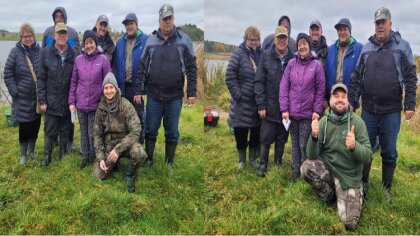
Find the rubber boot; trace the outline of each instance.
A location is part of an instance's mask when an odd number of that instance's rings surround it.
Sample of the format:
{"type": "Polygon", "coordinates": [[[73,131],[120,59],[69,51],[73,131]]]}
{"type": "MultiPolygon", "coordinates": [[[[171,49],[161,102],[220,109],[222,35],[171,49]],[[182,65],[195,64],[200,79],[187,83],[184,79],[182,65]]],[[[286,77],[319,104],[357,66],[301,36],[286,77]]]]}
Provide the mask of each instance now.
{"type": "Polygon", "coordinates": [[[394,175],[396,167],[396,163],[382,163],[382,181],[384,193],[386,200],[388,204],[391,204],[392,200],[390,194],[391,189],[394,175]]]}
{"type": "Polygon", "coordinates": [[[68,143],[66,138],[62,137],[60,137],[60,148],[59,152],[58,161],[61,161],[64,157],[66,154],[68,143]]]}
{"type": "Polygon", "coordinates": [[[369,177],[371,166],[371,162],[368,164],[364,164],[363,167],[362,177],[362,181],[364,192],[364,199],[365,201],[368,200],[369,186],[369,177]]]}
{"type": "Polygon", "coordinates": [[[284,152],[284,149],[285,143],[281,142],[275,142],[275,146],[274,159],[274,164],[278,167],[280,167],[282,165],[282,161],[284,152]]]}
{"type": "Polygon", "coordinates": [[[44,158],[41,164],[42,167],[46,167],[50,164],[51,160],[51,156],[54,143],[54,137],[51,137],[45,136],[44,147],[44,158]]]}
{"type": "Polygon", "coordinates": [[[239,158],[238,166],[238,170],[240,170],[244,168],[246,164],[246,149],[238,149],[238,160],[239,158]]]}
{"type": "Polygon", "coordinates": [[[136,169],[133,165],[129,164],[128,166],[125,174],[126,176],[128,191],[130,193],[134,193],[135,191],[135,184],[136,174],[137,170],[136,169]]]}
{"type": "Polygon", "coordinates": [[[257,171],[257,176],[261,177],[265,177],[266,175],[268,164],[269,158],[269,154],[270,146],[261,144],[260,147],[260,165],[257,171]]]}
{"type": "Polygon", "coordinates": [[[19,143],[20,145],[20,165],[24,165],[23,166],[27,164],[27,157],[28,143],[26,142],[24,143],[19,143]]]}
{"type": "Polygon", "coordinates": [[[145,146],[147,157],[145,162],[145,166],[149,167],[153,165],[154,164],[154,160],[153,157],[156,141],[157,140],[146,139],[145,142],[145,146]]]}
{"type": "Polygon", "coordinates": [[[34,139],[32,139],[28,141],[28,150],[27,152],[28,156],[34,159],[37,157],[37,153],[36,155],[35,150],[36,140],[34,139]]]}
{"type": "Polygon", "coordinates": [[[259,165],[257,162],[256,156],[257,152],[257,148],[251,148],[250,146],[249,150],[249,154],[248,152],[249,158],[249,162],[251,166],[255,169],[258,169],[259,165]]]}
{"type": "Polygon", "coordinates": [[[167,143],[166,141],[165,146],[165,162],[168,166],[172,166],[175,154],[176,149],[177,147],[177,143],[167,143]]]}

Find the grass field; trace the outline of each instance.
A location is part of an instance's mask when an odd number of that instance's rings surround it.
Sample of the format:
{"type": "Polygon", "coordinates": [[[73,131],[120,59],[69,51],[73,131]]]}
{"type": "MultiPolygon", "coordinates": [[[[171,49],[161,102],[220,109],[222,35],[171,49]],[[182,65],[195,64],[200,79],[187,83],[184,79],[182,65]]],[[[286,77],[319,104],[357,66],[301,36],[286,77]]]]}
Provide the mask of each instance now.
{"type": "MultiPolygon", "coordinates": [[[[184,107],[181,118],[180,130],[181,136],[175,159],[174,173],[171,175],[164,163],[164,142],[163,131],[160,130],[155,156],[157,163],[151,168],[140,168],[136,184],[136,191],[133,195],[128,193],[124,176],[124,172],[128,159],[123,159],[118,171],[113,174],[110,178],[103,181],[96,180],[91,175],[92,165],[80,171],[79,166],[81,158],[78,152],[71,153],[64,158],[62,162],[56,162],[57,150],[54,150],[52,163],[46,170],[40,167],[43,150],[43,135],[42,126],[36,147],[39,157],[35,160],[29,160],[28,165],[24,167],[19,166],[18,128],[8,127],[3,114],[0,120],[0,146],[2,151],[0,155],[0,234],[197,234],[204,233],[205,222],[203,201],[204,197],[205,183],[203,174],[204,170],[202,123],[202,107],[198,104],[191,107],[184,107]]],[[[75,140],[79,145],[78,125],[76,125],[75,140]]],[[[1,108],[2,115],[5,108],[1,108]]]]}

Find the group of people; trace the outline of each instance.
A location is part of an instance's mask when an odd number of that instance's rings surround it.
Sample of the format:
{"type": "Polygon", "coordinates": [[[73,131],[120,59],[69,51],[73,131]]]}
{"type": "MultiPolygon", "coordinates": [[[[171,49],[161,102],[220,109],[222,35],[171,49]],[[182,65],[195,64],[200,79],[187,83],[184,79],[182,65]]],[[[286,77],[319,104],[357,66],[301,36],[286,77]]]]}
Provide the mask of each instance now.
{"type": "Polygon", "coordinates": [[[338,38],[332,45],[328,46],[319,20],[313,20],[309,25],[309,35],[300,32],[295,40],[290,37],[291,25],[289,16],[281,16],[274,33],[266,37],[261,45],[260,33],[257,27],[251,26],[245,30],[243,42],[233,54],[226,69],[226,83],[231,95],[228,123],[234,130],[239,162],[238,169],[243,169],[246,164],[246,154],[248,149],[249,164],[256,169],[256,174],[261,177],[266,176],[269,160],[270,145],[274,143],[274,164],[278,166],[282,165],[285,144],[290,130],[292,151],[292,181],[296,181],[300,176],[311,185],[317,195],[328,204],[336,203],[339,215],[347,230],[354,230],[359,220],[363,199],[367,199],[366,195],[369,184],[369,175],[373,152],[380,146],[382,161],[382,185],[387,202],[391,203],[390,191],[398,157],[396,146],[400,125],[401,111],[404,110],[406,120],[414,116],[417,81],[416,67],[409,43],[402,38],[400,33],[392,30],[392,22],[390,10],[382,6],[374,12],[375,34],[370,37],[368,43],[362,46],[352,35],[352,26],[349,19],[343,18],[334,25],[338,38]],[[361,106],[363,111],[360,118],[354,111],[361,106]],[[259,164],[257,160],[258,152],[260,157],[259,164]],[[364,102],[360,105],[360,98],[364,102]]]}
{"type": "Polygon", "coordinates": [[[85,168],[89,163],[93,163],[93,175],[100,179],[106,178],[118,163],[119,158],[124,156],[130,159],[126,172],[128,191],[134,193],[137,170],[144,160],[149,167],[155,162],[153,156],[159,128],[162,120],[165,132],[165,162],[171,168],[173,163],[179,136],[178,127],[183,100],[185,79],[187,79],[187,95],[189,104],[195,101],[197,69],[191,39],[174,24],[174,9],[170,4],[163,4],[159,10],[159,28],[149,35],[140,30],[136,14],[130,12],[121,23],[125,26],[125,33],[114,43],[108,31],[109,21],[107,16],[100,14],[93,29],[85,31],[81,44],[76,30],[67,25],[67,15],[64,7],[57,7],[52,14],[54,25],[46,29],[42,41],[42,47],[36,42],[34,28],[28,23],[22,24],[19,33],[20,39],[10,53],[4,71],[5,82],[13,101],[14,115],[19,124],[20,164],[25,166],[29,157],[36,158],[35,145],[39,132],[42,114],[44,118],[44,156],[40,166],[45,167],[50,166],[54,143],[58,142],[59,150],[57,159],[61,161],[66,154],[74,132],[73,124],[76,113],[80,123],[81,151],[82,159],[80,167],[85,168]],[[146,115],[144,115],[146,98],[147,95],[146,115]]]}

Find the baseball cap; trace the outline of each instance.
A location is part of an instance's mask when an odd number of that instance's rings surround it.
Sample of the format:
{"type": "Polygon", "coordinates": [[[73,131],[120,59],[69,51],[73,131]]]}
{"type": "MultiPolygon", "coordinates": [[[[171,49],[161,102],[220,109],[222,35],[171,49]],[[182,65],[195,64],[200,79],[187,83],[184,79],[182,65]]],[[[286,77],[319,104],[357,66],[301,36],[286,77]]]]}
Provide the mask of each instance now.
{"type": "Polygon", "coordinates": [[[377,9],[374,16],[375,22],[379,20],[386,19],[391,19],[391,14],[388,8],[382,7],[381,7],[377,9]]]}
{"type": "Polygon", "coordinates": [[[102,23],[100,22],[104,22],[108,24],[109,24],[109,21],[107,16],[105,15],[100,15],[97,20],[97,22],[102,23]]]}
{"type": "Polygon", "coordinates": [[[137,17],[135,13],[128,13],[124,20],[123,19],[122,24],[124,24],[124,25],[129,21],[135,21],[138,26],[138,21],[137,17]]]}
{"type": "Polygon", "coordinates": [[[334,26],[336,30],[338,30],[340,26],[344,26],[348,27],[351,32],[352,28],[352,27],[349,19],[345,18],[341,18],[343,19],[340,19],[338,23],[334,26]]]}
{"type": "Polygon", "coordinates": [[[309,28],[311,28],[313,26],[317,26],[318,28],[322,28],[322,26],[319,20],[313,20],[310,24],[309,28]]]}
{"type": "Polygon", "coordinates": [[[348,94],[348,90],[345,84],[341,83],[338,83],[334,85],[331,90],[331,95],[333,94],[335,90],[340,88],[344,90],[346,94],[347,92],[348,94]]]}
{"type": "Polygon", "coordinates": [[[274,36],[277,37],[283,35],[288,37],[288,31],[286,27],[282,26],[278,26],[275,30],[274,36]]]}
{"type": "Polygon", "coordinates": [[[68,30],[64,22],[60,22],[56,24],[55,27],[55,32],[64,31],[66,31],[67,33],[68,30]]]}
{"type": "Polygon", "coordinates": [[[162,5],[159,11],[159,19],[161,19],[165,18],[169,16],[173,16],[174,15],[174,11],[172,6],[169,4],[166,4],[162,5]]]}

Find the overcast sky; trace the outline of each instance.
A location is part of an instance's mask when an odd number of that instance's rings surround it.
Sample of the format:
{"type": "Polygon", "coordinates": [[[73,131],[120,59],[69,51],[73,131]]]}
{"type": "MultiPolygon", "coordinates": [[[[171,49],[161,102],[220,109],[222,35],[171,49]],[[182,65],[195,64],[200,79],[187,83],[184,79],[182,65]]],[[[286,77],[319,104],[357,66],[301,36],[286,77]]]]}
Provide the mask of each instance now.
{"type": "Polygon", "coordinates": [[[80,32],[93,28],[99,15],[104,14],[108,16],[111,27],[120,31],[124,28],[122,22],[129,11],[136,13],[139,23],[139,28],[144,32],[149,33],[158,28],[158,12],[161,5],[165,3],[170,3],[174,8],[176,25],[182,25],[187,23],[196,24],[199,28],[203,29],[204,25],[204,0],[69,0],[65,1],[61,0],[0,0],[0,29],[3,29],[14,32],[18,32],[20,25],[24,22],[30,22],[34,27],[36,32],[44,32],[46,28],[53,24],[52,13],[56,6],[63,6],[66,10],[68,18],[67,24],[80,32]]]}
{"type": "Polygon", "coordinates": [[[352,34],[360,43],[365,44],[370,36],[374,34],[374,13],[378,7],[384,6],[390,9],[392,17],[393,27],[394,30],[399,30],[403,38],[409,41],[414,53],[420,55],[420,1],[404,0],[395,1],[388,0],[384,1],[374,0],[311,0],[258,0],[205,0],[205,21],[204,25],[205,29],[205,39],[238,45],[242,42],[244,30],[250,25],[256,25],[261,31],[262,39],[268,34],[273,33],[279,18],[283,15],[288,15],[291,20],[292,29],[291,32],[292,37],[296,38],[297,34],[301,32],[308,33],[309,23],[314,19],[320,20],[323,27],[324,35],[327,39],[329,45],[338,38],[334,26],[340,18],[345,17],[350,19],[352,26],[352,34]]]}

